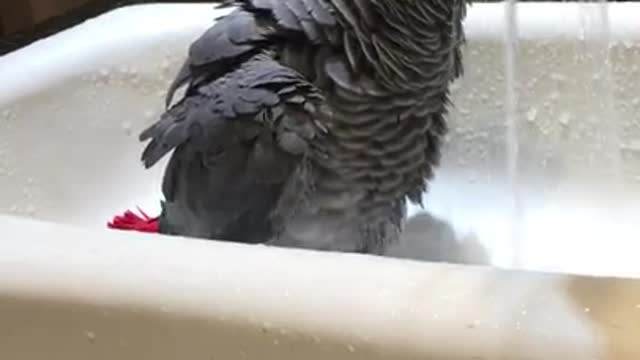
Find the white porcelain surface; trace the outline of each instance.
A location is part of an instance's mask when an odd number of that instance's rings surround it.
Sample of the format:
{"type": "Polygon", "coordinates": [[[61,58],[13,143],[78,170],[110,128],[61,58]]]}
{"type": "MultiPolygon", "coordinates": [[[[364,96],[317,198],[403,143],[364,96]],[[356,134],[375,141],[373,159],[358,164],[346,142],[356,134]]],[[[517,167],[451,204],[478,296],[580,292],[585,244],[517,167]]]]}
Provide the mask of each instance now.
{"type": "MultiPolygon", "coordinates": [[[[143,144],[137,143],[137,133],[161,113],[164,94],[190,43],[220,14],[208,5],[139,5],[114,11],[0,59],[0,214],[0,248],[0,359],[172,359],[185,357],[203,359],[359,359],[586,359],[637,360],[639,356],[640,285],[636,281],[506,271],[481,267],[420,263],[362,256],[298,251],[109,231],[104,224],[113,215],[138,205],[150,213],[158,210],[160,178],[164,163],[146,172],[138,161],[143,144]]],[[[450,131],[438,176],[425,200],[429,214],[413,218],[404,241],[391,251],[394,256],[465,263],[487,263],[500,267],[564,273],[640,277],[640,226],[640,93],[640,4],[609,4],[609,67],[605,66],[597,23],[601,8],[593,4],[520,3],[519,42],[516,70],[518,107],[519,173],[517,180],[522,209],[519,228],[513,228],[513,197],[506,170],[504,36],[503,4],[474,4],[468,13],[465,78],[455,85],[450,131]]]]}
{"type": "MultiPolygon", "coordinates": [[[[640,275],[636,259],[640,231],[634,224],[640,213],[640,27],[636,24],[640,6],[632,3],[611,4],[608,9],[610,28],[610,77],[596,50],[603,50],[598,37],[600,9],[597,4],[551,4],[519,3],[519,48],[516,73],[518,88],[519,191],[522,195],[521,241],[513,242],[513,196],[506,176],[504,34],[503,4],[474,4],[467,19],[466,76],[455,87],[451,129],[441,168],[426,200],[428,212],[450,223],[458,237],[478,240],[495,266],[594,274],[640,275]],[[613,170],[616,157],[621,164],[618,178],[613,170]]],[[[101,228],[110,216],[139,204],[150,212],[158,211],[159,182],[163,164],[144,172],[138,160],[142,145],[136,141],[136,134],[159,115],[165,90],[185,54],[188,44],[224,12],[214,11],[209,4],[138,6],[117,10],[0,59],[0,211],[58,222],[101,228]]],[[[447,254],[421,253],[418,249],[411,256],[434,260],[459,261],[447,254]]]]}
{"type": "Polygon", "coordinates": [[[167,359],[283,360],[310,359],[462,359],[561,360],[571,359],[636,360],[640,352],[637,335],[640,330],[640,281],[502,271],[485,267],[443,265],[350,254],[333,254],[169,237],[90,230],[2,216],[3,239],[0,243],[0,356],[6,360],[167,359]]]}

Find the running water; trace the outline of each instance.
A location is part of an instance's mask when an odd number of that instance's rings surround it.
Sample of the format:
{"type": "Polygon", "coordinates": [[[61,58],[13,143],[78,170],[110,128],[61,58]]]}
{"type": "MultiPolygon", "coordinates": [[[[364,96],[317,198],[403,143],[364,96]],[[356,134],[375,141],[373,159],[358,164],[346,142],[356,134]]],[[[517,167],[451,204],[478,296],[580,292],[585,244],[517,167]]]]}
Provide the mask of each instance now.
{"type": "MultiPolygon", "coordinates": [[[[615,102],[612,69],[610,58],[610,32],[608,4],[607,0],[599,0],[580,3],[580,17],[583,34],[581,38],[588,47],[593,66],[592,79],[594,100],[598,102],[598,108],[595,114],[596,139],[590,139],[603,148],[595,163],[605,171],[611,180],[611,189],[619,189],[622,184],[622,170],[620,146],[620,139],[615,102]]],[[[504,39],[505,43],[505,118],[506,134],[505,138],[507,179],[510,195],[509,220],[509,231],[512,247],[512,268],[522,268],[526,251],[524,242],[524,208],[522,190],[521,171],[519,161],[520,148],[518,99],[518,84],[522,82],[518,77],[519,32],[517,0],[506,0],[504,5],[505,23],[504,39]]]]}
{"type": "Polygon", "coordinates": [[[598,0],[599,28],[596,35],[597,37],[595,43],[601,50],[594,52],[600,56],[595,66],[602,65],[603,76],[601,79],[601,89],[604,103],[602,110],[602,118],[604,121],[606,136],[605,143],[606,149],[611,152],[612,177],[612,184],[613,188],[618,189],[622,185],[622,167],[620,145],[621,144],[618,125],[618,114],[614,100],[614,79],[612,73],[612,67],[610,54],[611,46],[608,0],[598,0]]]}
{"type": "Polygon", "coordinates": [[[511,209],[511,215],[512,217],[510,233],[512,239],[513,249],[513,256],[512,265],[515,269],[521,265],[522,243],[521,239],[522,221],[522,199],[519,187],[519,178],[518,159],[519,153],[518,130],[518,111],[517,107],[518,101],[516,83],[516,60],[518,49],[518,25],[517,0],[507,0],[505,3],[505,19],[506,23],[505,40],[505,113],[506,129],[507,175],[512,196],[511,209]]]}

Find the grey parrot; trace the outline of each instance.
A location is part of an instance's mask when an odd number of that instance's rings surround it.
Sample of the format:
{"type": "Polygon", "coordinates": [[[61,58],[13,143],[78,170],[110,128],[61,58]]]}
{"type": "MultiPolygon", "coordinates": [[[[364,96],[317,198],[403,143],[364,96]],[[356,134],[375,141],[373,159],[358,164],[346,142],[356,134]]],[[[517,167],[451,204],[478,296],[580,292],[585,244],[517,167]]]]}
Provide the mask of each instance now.
{"type": "Polygon", "coordinates": [[[462,26],[469,0],[236,0],[219,5],[234,7],[191,45],[186,60],[168,91],[166,112],[140,135],[140,141],[149,141],[141,157],[147,169],[173,150],[163,178],[162,190],[165,198],[157,224],[159,233],[201,238],[330,251],[381,254],[399,238],[404,226],[408,201],[419,204],[440,159],[440,147],[445,135],[450,83],[463,74],[461,47],[465,40],[462,26]],[[178,89],[186,89],[181,99],[173,99],[178,89]]]}

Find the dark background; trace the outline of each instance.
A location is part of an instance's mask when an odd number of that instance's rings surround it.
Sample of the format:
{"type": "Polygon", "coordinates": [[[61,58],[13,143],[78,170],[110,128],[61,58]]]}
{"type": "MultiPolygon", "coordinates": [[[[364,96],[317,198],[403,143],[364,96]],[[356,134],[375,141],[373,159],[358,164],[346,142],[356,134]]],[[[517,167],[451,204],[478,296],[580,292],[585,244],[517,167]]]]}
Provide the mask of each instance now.
{"type": "Polygon", "coordinates": [[[197,0],[0,0],[0,56],[6,53],[27,45],[34,41],[51,35],[108,11],[127,5],[146,3],[213,3],[213,1],[197,0]]]}
{"type": "MultiPolygon", "coordinates": [[[[113,9],[128,5],[143,3],[213,3],[213,1],[195,0],[0,0],[0,55],[15,50],[41,38],[48,36],[113,9]]],[[[498,0],[476,0],[476,2],[498,2],[498,0]]],[[[551,2],[564,0],[541,0],[551,2]]],[[[537,0],[518,0],[524,2],[537,0]]],[[[612,2],[621,0],[608,0],[612,2]]]]}

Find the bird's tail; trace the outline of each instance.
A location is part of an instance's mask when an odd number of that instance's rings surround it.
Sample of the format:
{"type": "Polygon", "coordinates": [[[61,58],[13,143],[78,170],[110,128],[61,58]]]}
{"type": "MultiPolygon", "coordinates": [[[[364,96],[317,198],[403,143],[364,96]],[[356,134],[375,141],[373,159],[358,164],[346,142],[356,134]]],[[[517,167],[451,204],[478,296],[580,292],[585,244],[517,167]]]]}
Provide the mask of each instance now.
{"type": "Polygon", "coordinates": [[[137,209],[140,215],[137,214],[129,210],[125,211],[123,215],[116,215],[111,221],[107,223],[108,229],[125,230],[152,233],[159,233],[159,217],[151,217],[138,207],[137,209]]]}

